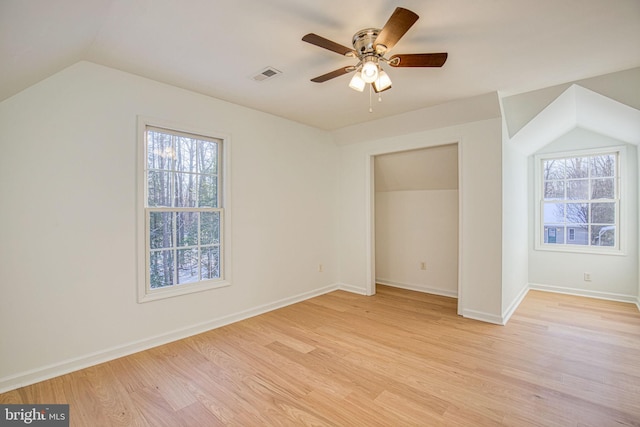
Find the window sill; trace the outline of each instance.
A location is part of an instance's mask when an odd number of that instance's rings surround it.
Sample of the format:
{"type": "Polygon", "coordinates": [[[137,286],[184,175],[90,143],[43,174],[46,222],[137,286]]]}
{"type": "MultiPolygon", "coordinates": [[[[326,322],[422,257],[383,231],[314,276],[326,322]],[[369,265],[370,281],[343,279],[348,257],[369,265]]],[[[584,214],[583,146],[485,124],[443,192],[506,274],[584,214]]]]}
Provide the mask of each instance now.
{"type": "Polygon", "coordinates": [[[223,280],[218,281],[212,281],[180,285],[176,285],[164,288],[155,289],[153,290],[143,289],[138,298],[138,303],[142,303],[164,299],[182,295],[200,292],[208,290],[226,287],[231,285],[230,281],[223,280]]]}
{"type": "Polygon", "coordinates": [[[549,245],[543,245],[539,244],[535,246],[535,250],[539,251],[548,252],[558,252],[578,254],[591,255],[605,255],[622,256],[626,256],[625,252],[618,248],[604,249],[581,248],[581,247],[569,245],[559,245],[555,246],[549,245]]]}

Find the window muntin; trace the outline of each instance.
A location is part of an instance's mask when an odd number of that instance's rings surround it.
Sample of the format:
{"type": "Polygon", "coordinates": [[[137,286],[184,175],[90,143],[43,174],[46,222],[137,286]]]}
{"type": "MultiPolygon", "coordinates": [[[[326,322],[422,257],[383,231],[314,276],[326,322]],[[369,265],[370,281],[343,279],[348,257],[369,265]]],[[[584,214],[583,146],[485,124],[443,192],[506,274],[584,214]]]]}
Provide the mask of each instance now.
{"type": "Polygon", "coordinates": [[[620,150],[604,152],[575,153],[562,156],[539,156],[539,183],[541,187],[540,208],[540,237],[541,247],[574,250],[619,250],[620,222],[619,204],[620,200],[620,150]]]}
{"type": "Polygon", "coordinates": [[[139,294],[139,301],[143,301],[226,285],[224,274],[224,215],[222,178],[223,164],[223,139],[143,124],[142,132],[143,185],[144,191],[143,209],[144,213],[144,288],[139,294]]]}

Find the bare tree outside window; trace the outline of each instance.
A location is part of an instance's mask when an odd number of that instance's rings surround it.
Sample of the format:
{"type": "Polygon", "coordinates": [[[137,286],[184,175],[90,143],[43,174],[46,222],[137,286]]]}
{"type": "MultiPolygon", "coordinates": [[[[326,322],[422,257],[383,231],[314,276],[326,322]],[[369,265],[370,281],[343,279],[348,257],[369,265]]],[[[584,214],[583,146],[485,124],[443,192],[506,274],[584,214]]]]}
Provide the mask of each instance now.
{"type": "Polygon", "coordinates": [[[544,243],[551,245],[569,245],[611,247],[616,247],[617,226],[616,222],[618,205],[617,198],[617,152],[595,155],[542,159],[543,198],[542,202],[544,243]]]}
{"type": "Polygon", "coordinates": [[[153,289],[221,278],[221,241],[222,213],[218,188],[219,182],[221,141],[155,128],[148,128],[145,134],[146,144],[146,205],[147,211],[149,288],[153,289]]]}

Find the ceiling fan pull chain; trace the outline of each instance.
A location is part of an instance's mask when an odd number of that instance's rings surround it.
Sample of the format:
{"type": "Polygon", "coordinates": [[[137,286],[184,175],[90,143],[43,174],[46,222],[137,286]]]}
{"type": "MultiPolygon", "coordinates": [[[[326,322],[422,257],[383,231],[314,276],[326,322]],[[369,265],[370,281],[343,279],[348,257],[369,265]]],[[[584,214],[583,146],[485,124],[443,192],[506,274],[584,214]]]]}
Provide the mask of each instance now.
{"type": "Polygon", "coordinates": [[[373,93],[372,87],[373,86],[369,85],[369,113],[371,113],[373,112],[372,103],[372,91],[373,93]]]}

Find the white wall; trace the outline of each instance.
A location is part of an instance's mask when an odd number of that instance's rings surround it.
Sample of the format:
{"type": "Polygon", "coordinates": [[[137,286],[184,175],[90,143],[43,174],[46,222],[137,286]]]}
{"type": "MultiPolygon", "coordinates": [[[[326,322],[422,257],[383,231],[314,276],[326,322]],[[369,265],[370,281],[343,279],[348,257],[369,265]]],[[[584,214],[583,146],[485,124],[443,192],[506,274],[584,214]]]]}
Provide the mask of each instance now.
{"type": "MultiPolygon", "coordinates": [[[[627,163],[622,165],[627,178],[624,183],[621,206],[622,212],[626,218],[621,237],[623,241],[624,255],[606,255],[558,252],[538,250],[534,249],[534,215],[530,214],[529,227],[530,244],[529,255],[529,281],[533,286],[558,291],[633,301],[637,299],[638,278],[638,159],[636,146],[582,129],[577,128],[546,146],[541,152],[555,152],[623,145],[627,145],[627,163]],[[590,272],[592,282],[584,282],[584,272],[590,272]]],[[[534,190],[533,155],[529,160],[529,211],[533,213],[535,208],[534,190]]]]}
{"type": "Polygon", "coordinates": [[[376,282],[419,291],[449,296],[458,296],[458,190],[422,190],[420,191],[401,191],[375,192],[375,236],[376,282]],[[426,269],[422,269],[421,262],[426,263],[426,269]]]}
{"type": "Polygon", "coordinates": [[[504,218],[503,223],[503,309],[507,315],[517,304],[526,289],[520,285],[524,274],[533,288],[634,301],[640,306],[640,296],[638,268],[638,187],[637,166],[640,162],[636,153],[640,138],[640,110],[640,68],[627,70],[508,97],[501,99],[504,120],[503,183],[504,218]],[[628,143],[629,162],[626,168],[631,174],[625,189],[628,195],[624,207],[628,216],[627,229],[622,236],[628,244],[623,257],[536,251],[534,245],[533,158],[524,158],[538,151],[558,151],[620,144],[628,143]],[[592,282],[583,282],[583,272],[592,272],[592,282]],[[524,262],[522,242],[527,242],[526,258],[524,262]],[[522,221],[526,221],[527,236],[523,236],[522,221]],[[525,193],[528,200],[522,201],[525,193]]]}
{"type": "Polygon", "coordinates": [[[0,199],[2,203],[0,230],[0,389],[5,389],[213,327],[221,323],[326,291],[337,283],[337,149],[326,132],[235,105],[83,61],[0,103],[0,199]],[[143,304],[136,303],[136,115],[160,118],[199,129],[211,129],[231,136],[232,286],[143,304]],[[324,264],[324,272],[318,273],[318,263],[324,264]]]}
{"type": "MultiPolygon", "coordinates": [[[[461,245],[459,312],[466,316],[498,323],[502,323],[501,308],[502,267],[501,262],[502,217],[501,122],[499,117],[474,122],[425,130],[408,134],[349,144],[345,139],[346,132],[340,133],[341,146],[340,161],[340,227],[339,234],[341,282],[354,291],[367,293],[374,279],[371,259],[366,255],[372,252],[373,216],[371,170],[371,156],[379,154],[459,142],[460,162],[460,181],[461,245]]],[[[378,126],[386,133],[395,127],[391,117],[382,123],[375,122],[362,125],[368,134],[374,134],[378,126]]],[[[486,97],[488,108],[482,111],[486,117],[498,117],[500,113],[496,97],[486,97]]],[[[413,118],[420,114],[428,116],[433,112],[429,109],[419,112],[411,112],[413,118]]],[[[456,107],[448,105],[444,109],[455,116],[456,107]]],[[[357,128],[349,129],[348,135],[360,135],[357,128]]],[[[398,123],[402,123],[404,118],[398,117],[398,123]]]]}
{"type": "MultiPolygon", "coordinates": [[[[541,287],[556,290],[608,298],[634,300],[636,296],[638,279],[638,194],[638,170],[636,146],[585,130],[577,128],[548,145],[541,152],[547,153],[623,145],[627,145],[627,162],[621,165],[627,178],[622,189],[624,200],[621,204],[622,213],[626,219],[623,224],[625,228],[620,237],[623,241],[624,255],[606,255],[571,253],[535,250],[534,245],[534,220],[532,214],[529,229],[530,238],[532,243],[529,253],[529,280],[534,287],[541,287]],[[592,282],[584,282],[584,272],[591,273],[592,282]]],[[[531,212],[535,209],[534,189],[533,156],[529,161],[529,188],[531,212]]]]}
{"type": "Polygon", "coordinates": [[[530,216],[528,190],[528,158],[510,142],[506,129],[506,124],[503,119],[502,172],[502,201],[503,205],[502,216],[502,313],[503,319],[508,320],[526,294],[528,287],[528,262],[529,238],[528,229],[530,216]]]}

